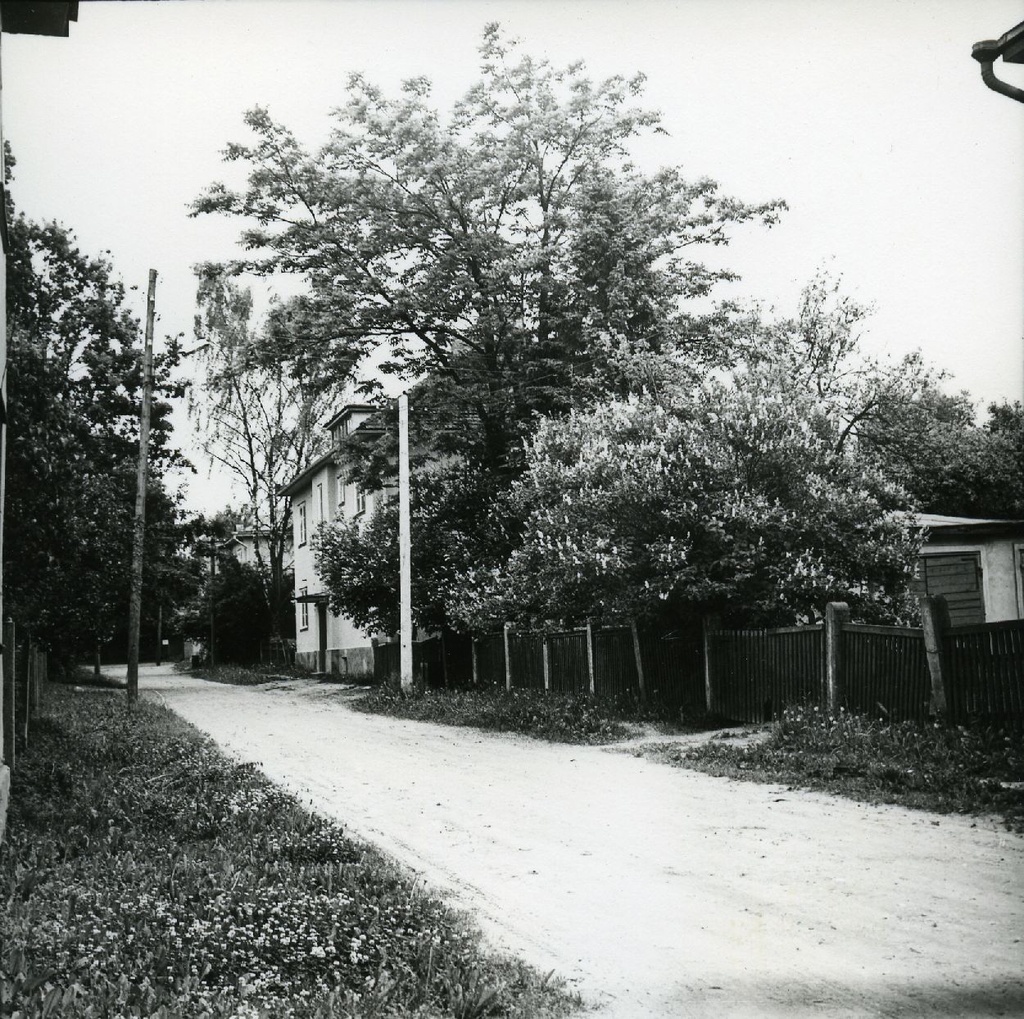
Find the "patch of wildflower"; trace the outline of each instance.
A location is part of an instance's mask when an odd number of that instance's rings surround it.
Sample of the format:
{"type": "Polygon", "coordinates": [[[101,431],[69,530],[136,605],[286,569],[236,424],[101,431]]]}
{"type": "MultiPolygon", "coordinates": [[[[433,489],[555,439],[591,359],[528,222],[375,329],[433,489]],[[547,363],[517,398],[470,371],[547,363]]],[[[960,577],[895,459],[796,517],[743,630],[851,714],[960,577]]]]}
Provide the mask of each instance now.
{"type": "Polygon", "coordinates": [[[7,841],[0,848],[0,883],[8,907],[0,914],[0,996],[3,1014],[33,1017],[150,1016],[165,1019],[267,1019],[444,1015],[483,1016],[498,1008],[506,1015],[561,1015],[572,1003],[522,965],[485,958],[477,935],[439,903],[423,895],[373,850],[347,838],[338,824],[315,817],[252,768],[231,761],[168,712],[145,704],[128,716],[120,695],[81,695],[58,689],[19,770],[7,841]]]}

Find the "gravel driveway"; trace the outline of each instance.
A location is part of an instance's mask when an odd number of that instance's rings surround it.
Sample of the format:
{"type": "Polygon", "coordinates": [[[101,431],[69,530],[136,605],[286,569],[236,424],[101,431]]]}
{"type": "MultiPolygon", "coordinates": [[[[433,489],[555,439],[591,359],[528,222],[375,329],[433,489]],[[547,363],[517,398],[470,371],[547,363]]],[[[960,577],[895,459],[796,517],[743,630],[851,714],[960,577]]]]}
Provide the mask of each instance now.
{"type": "Polygon", "coordinates": [[[669,1017],[956,1016],[1024,1015],[1024,839],[1004,832],[996,823],[861,805],[823,795],[715,778],[638,759],[615,749],[565,746],[351,712],[345,689],[308,680],[248,688],[218,685],[144,666],[139,684],[240,758],[261,763],[266,774],[357,834],[393,855],[474,916],[494,944],[565,978],[608,1019],[665,1019],[669,1017]]]}

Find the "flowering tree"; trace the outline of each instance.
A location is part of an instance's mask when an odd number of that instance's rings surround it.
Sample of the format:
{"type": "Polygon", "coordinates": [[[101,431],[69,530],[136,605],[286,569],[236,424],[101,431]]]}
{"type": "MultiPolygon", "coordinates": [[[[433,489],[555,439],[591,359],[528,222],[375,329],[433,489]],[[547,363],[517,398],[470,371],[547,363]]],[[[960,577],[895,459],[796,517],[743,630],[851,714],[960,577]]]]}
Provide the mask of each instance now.
{"type": "Polygon", "coordinates": [[[812,396],[797,399],[765,387],[757,374],[747,374],[735,385],[709,381],[689,395],[677,394],[670,404],[636,396],[543,423],[527,450],[527,468],[514,493],[527,515],[523,541],[506,563],[475,571],[459,608],[467,624],[486,627],[504,619],[639,616],[664,622],[712,612],[745,623],[785,622],[816,614],[828,600],[845,599],[862,618],[899,617],[918,546],[904,524],[902,494],[856,456],[836,447],[836,424],[812,396]]]}

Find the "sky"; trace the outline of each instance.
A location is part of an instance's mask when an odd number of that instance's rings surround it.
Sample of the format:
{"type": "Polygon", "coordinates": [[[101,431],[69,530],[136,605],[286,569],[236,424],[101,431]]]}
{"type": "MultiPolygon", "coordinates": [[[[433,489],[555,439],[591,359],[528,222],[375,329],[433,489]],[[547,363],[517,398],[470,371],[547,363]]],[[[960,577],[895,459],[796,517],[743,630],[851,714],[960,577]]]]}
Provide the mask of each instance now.
{"type": "MultiPolygon", "coordinates": [[[[999,36],[1020,21],[1024,10],[1016,0],[318,0],[178,0],[83,2],[69,38],[3,37],[4,134],[18,160],[11,192],[18,208],[37,220],[56,220],[74,231],[84,252],[107,255],[142,317],[149,268],[157,269],[157,346],[168,335],[192,336],[195,296],[194,264],[236,255],[237,224],[215,217],[188,218],[187,206],[213,181],[233,178],[221,155],[228,142],[248,140],[243,111],[260,104],[311,147],[327,139],[331,109],[343,103],[347,75],[358,70],[391,93],[408,76],[429,76],[438,106],[446,109],[477,77],[477,49],[485,23],[496,20],[531,53],[561,66],[581,58],[594,76],[646,74],[645,104],[661,111],[667,133],[636,153],[643,166],[677,165],[690,177],[711,176],[730,194],[749,202],[784,197],[790,208],[773,230],[748,225],[736,231],[723,262],[743,277],[719,295],[754,301],[781,314],[795,313],[801,289],[821,268],[842,279],[846,291],[874,308],[864,340],[870,354],[897,356],[915,350],[950,375],[947,389],[968,391],[979,404],[1024,396],[1024,106],[983,86],[971,44],[999,36]]],[[[179,439],[199,470],[188,487],[188,506],[211,513],[241,499],[202,458],[183,413],[177,416],[179,439]]],[[[1024,87],[1024,68],[998,63],[997,75],[1024,87]]]]}

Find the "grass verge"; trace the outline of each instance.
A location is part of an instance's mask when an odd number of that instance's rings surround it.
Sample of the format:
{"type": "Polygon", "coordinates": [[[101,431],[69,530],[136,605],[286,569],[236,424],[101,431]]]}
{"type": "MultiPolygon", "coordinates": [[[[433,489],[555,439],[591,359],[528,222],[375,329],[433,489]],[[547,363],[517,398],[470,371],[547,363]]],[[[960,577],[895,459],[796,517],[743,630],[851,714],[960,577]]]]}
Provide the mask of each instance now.
{"type": "Polygon", "coordinates": [[[418,689],[410,693],[403,693],[391,687],[374,687],[368,695],[351,703],[352,709],[409,719],[502,732],[513,732],[549,741],[579,744],[606,744],[649,733],[652,728],[662,732],[691,732],[721,726],[722,720],[697,717],[685,720],[655,706],[645,707],[631,701],[617,703],[584,695],[572,695],[524,689],[418,689]]]}
{"type": "Polygon", "coordinates": [[[220,665],[211,667],[200,667],[195,670],[184,670],[200,678],[228,685],[251,686],[291,679],[310,678],[310,674],[287,666],[255,666],[220,665]]]}
{"type": "Polygon", "coordinates": [[[125,1016],[254,1019],[296,1017],[521,1017],[565,1015],[578,1003],[521,963],[488,955],[469,923],[421,891],[379,853],[344,836],[340,827],[311,814],[248,765],[236,764],[168,710],[145,702],[129,715],[122,694],[49,687],[29,751],[18,759],[7,838],[0,848],[0,1014],[27,1019],[125,1016]]]}
{"type": "Polygon", "coordinates": [[[1024,833],[1024,736],[1018,732],[993,728],[926,725],[911,722],[889,723],[843,712],[836,718],[813,706],[787,709],[765,740],[741,746],[714,739],[696,746],[646,745],[637,749],[636,755],[714,775],[820,790],[866,802],[894,804],[944,813],[998,814],[1010,829],[1024,833]]]}

